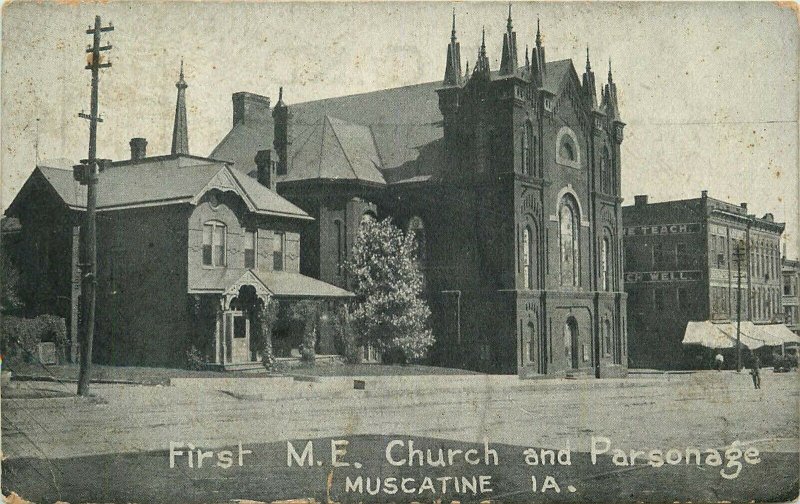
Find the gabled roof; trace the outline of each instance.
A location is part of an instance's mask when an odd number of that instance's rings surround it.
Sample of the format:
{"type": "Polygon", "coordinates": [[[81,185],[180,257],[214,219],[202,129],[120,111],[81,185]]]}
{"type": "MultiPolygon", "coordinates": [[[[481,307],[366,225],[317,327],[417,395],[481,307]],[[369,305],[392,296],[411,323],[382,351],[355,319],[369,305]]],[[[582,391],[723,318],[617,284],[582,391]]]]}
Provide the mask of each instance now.
{"type": "MultiPolygon", "coordinates": [[[[359,180],[375,183],[405,182],[409,177],[435,178],[442,166],[441,141],[443,134],[442,121],[436,90],[442,87],[442,81],[437,81],[290,105],[292,134],[291,163],[287,175],[278,177],[278,182],[312,178],[329,178],[359,180]],[[367,131],[371,134],[372,142],[367,140],[367,131]],[[332,163],[332,167],[322,166],[328,162],[332,163]]],[[[257,120],[238,122],[211,153],[211,157],[231,161],[236,169],[244,173],[252,173],[256,168],[254,158],[258,150],[273,149],[274,122],[271,116],[265,114],[257,120]]],[[[571,59],[547,62],[543,87],[554,94],[558,94],[569,71],[574,71],[571,59]]],[[[513,76],[491,72],[491,80],[518,78],[524,73],[523,68],[513,76]]]]}
{"type": "MultiPolygon", "coordinates": [[[[178,203],[196,203],[203,194],[213,188],[235,192],[244,200],[251,212],[267,215],[282,216],[305,219],[312,219],[304,211],[254,180],[230,168],[227,163],[211,159],[182,155],[171,155],[114,163],[99,174],[97,197],[97,210],[101,211],[178,203]]],[[[74,180],[72,170],[61,167],[38,166],[30,177],[44,180],[70,209],[83,211],[86,203],[86,188],[74,180]]],[[[24,191],[20,191],[9,209],[24,195],[24,191]]]]}

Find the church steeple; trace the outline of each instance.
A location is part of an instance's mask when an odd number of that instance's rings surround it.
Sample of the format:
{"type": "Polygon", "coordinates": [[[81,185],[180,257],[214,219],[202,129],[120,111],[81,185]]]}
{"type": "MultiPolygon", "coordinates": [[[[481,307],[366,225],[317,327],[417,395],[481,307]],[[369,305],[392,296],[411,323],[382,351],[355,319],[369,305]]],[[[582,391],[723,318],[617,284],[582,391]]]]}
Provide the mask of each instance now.
{"type": "Polygon", "coordinates": [[[488,77],[490,72],[490,68],[489,61],[486,55],[485,36],[485,26],[482,32],[482,41],[477,60],[475,66],[474,72],[479,74],[483,74],[488,77]]]}
{"type": "Polygon", "coordinates": [[[591,67],[589,55],[589,48],[587,45],[586,52],[586,67],[583,76],[583,89],[589,108],[594,109],[597,107],[595,77],[591,67]]]}
{"type": "Polygon", "coordinates": [[[177,92],[177,97],[175,114],[171,152],[173,154],[189,154],[187,114],[185,96],[185,91],[188,86],[184,79],[183,64],[183,60],[181,60],[179,79],[176,84],[177,92]]]}
{"type": "Polygon", "coordinates": [[[507,23],[507,30],[504,36],[500,72],[501,75],[511,75],[516,74],[518,62],[517,55],[516,34],[513,30],[513,27],[511,13],[511,4],[509,4],[509,9],[507,23]]]}
{"type": "Polygon", "coordinates": [[[613,120],[620,121],[617,96],[616,84],[614,83],[611,68],[611,61],[609,58],[608,82],[605,87],[603,93],[602,106],[606,109],[606,114],[613,120]]]}
{"type": "Polygon", "coordinates": [[[461,77],[461,70],[460,45],[457,41],[456,35],[455,14],[455,10],[453,10],[452,29],[450,42],[447,49],[446,66],[444,81],[444,85],[449,86],[459,86],[462,84],[461,77]]]}

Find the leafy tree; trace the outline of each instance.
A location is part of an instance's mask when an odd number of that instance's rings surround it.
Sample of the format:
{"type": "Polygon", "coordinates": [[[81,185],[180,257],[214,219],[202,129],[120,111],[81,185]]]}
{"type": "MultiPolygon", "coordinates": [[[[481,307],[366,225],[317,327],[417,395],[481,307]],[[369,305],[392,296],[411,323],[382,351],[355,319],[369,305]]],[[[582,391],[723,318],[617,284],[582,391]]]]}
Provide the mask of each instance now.
{"type": "Polygon", "coordinates": [[[365,220],[353,248],[352,256],[346,267],[356,299],[351,319],[353,327],[360,336],[362,344],[369,344],[391,361],[407,362],[424,358],[435,339],[429,326],[430,310],[422,296],[423,280],[417,259],[417,244],[412,232],[406,235],[388,219],[381,221],[365,220]]]}
{"type": "Polygon", "coordinates": [[[274,371],[276,364],[272,342],[272,329],[275,322],[278,317],[278,303],[270,297],[265,304],[257,308],[255,314],[255,335],[256,339],[255,346],[259,348],[262,360],[262,364],[267,371],[274,371]]]}
{"type": "Polygon", "coordinates": [[[0,309],[4,313],[17,313],[21,311],[24,306],[20,296],[20,276],[19,272],[6,253],[0,253],[0,275],[3,275],[0,279],[0,309]]]}

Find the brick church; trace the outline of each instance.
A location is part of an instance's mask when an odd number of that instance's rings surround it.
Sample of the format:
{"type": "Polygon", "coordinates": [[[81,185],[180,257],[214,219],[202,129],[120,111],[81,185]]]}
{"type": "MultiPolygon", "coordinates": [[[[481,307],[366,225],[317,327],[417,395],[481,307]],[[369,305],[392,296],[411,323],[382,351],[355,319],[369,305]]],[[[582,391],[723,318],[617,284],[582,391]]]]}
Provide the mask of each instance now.
{"type": "Polygon", "coordinates": [[[437,343],[431,353],[435,364],[526,376],[586,374],[600,377],[624,375],[627,368],[626,298],[623,289],[620,177],[623,128],[611,68],[599,98],[589,56],[581,77],[570,60],[548,61],[538,27],[533,51],[520,50],[509,10],[500,66],[492,69],[484,42],[472,66],[462,63],[454,16],[443,80],[355,95],[287,105],[282,89],[276,104],[264,96],[243,92],[234,94],[232,128],[209,157],[233,162],[235,168],[251,175],[314,218],[300,236],[300,273],[343,288],[348,285],[343,267],[363,219],[391,217],[396,224],[416,234],[437,343]]]}

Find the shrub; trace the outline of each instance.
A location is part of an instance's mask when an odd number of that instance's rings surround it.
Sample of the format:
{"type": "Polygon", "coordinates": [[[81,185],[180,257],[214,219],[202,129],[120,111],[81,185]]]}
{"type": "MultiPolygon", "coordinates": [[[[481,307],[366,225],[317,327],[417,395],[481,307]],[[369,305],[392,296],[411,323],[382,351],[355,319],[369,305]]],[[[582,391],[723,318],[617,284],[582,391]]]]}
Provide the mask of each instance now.
{"type": "Polygon", "coordinates": [[[319,302],[311,300],[301,300],[290,305],[289,312],[289,318],[303,322],[303,333],[300,348],[301,360],[305,362],[314,364],[316,355],[317,327],[318,327],[320,310],[319,302]]]}
{"type": "Polygon", "coordinates": [[[269,371],[276,371],[276,360],[274,354],[272,342],[272,327],[278,316],[278,305],[275,300],[269,299],[265,305],[256,311],[256,329],[255,333],[257,339],[256,344],[260,351],[263,367],[269,371]]]}
{"type": "Polygon", "coordinates": [[[364,221],[353,248],[352,258],[346,264],[348,274],[353,283],[356,301],[352,316],[353,325],[365,344],[369,344],[384,355],[402,363],[423,358],[435,341],[429,325],[430,310],[422,296],[423,278],[417,259],[417,244],[413,233],[405,234],[387,219],[379,222],[364,221]]]}
{"type": "Polygon", "coordinates": [[[67,332],[64,318],[49,314],[43,314],[32,319],[9,316],[3,317],[2,326],[2,345],[4,354],[11,356],[21,356],[28,360],[33,360],[37,359],[38,344],[42,342],[54,342],[58,355],[63,356],[67,346],[67,332]]]}
{"type": "Polygon", "coordinates": [[[343,357],[346,364],[360,364],[362,360],[362,356],[359,343],[356,334],[353,330],[349,315],[346,306],[342,304],[338,308],[333,320],[334,328],[336,336],[336,344],[337,350],[343,357]]]}
{"type": "Polygon", "coordinates": [[[204,370],[208,369],[209,361],[207,357],[199,350],[193,345],[186,351],[186,368],[190,370],[204,370]]]}

